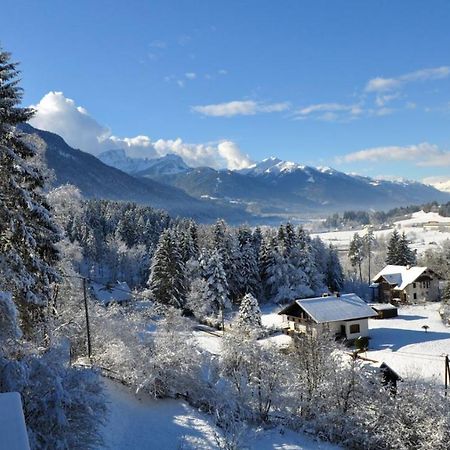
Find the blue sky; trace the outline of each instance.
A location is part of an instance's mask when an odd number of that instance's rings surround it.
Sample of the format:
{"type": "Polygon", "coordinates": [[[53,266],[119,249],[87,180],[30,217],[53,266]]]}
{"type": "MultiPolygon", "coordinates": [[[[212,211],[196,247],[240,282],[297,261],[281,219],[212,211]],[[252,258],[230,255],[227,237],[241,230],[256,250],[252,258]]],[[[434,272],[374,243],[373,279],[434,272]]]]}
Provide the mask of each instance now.
{"type": "Polygon", "coordinates": [[[310,165],[325,165],[365,175],[427,179],[431,177],[450,178],[450,3],[446,1],[316,1],[129,1],[79,0],[75,2],[3,0],[0,42],[21,64],[25,92],[24,103],[39,108],[34,125],[60,133],[73,145],[95,153],[114,147],[125,147],[131,155],[157,156],[169,152],[180,153],[191,165],[206,164],[238,168],[272,155],[310,165]]]}

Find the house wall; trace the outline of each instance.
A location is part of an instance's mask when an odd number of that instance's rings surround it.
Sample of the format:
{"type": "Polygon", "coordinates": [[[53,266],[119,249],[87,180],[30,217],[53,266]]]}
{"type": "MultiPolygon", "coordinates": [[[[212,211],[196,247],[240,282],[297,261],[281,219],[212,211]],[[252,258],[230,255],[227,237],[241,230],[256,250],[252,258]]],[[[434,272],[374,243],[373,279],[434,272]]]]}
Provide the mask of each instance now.
{"type": "Polygon", "coordinates": [[[406,301],[410,303],[430,301],[438,301],[440,297],[439,286],[439,281],[436,279],[431,279],[428,283],[424,281],[420,281],[412,283],[405,288],[404,292],[406,295],[406,301]]]}
{"type": "Polygon", "coordinates": [[[311,333],[316,337],[318,333],[326,330],[334,336],[335,335],[341,334],[341,326],[345,326],[345,337],[348,339],[355,339],[361,336],[365,337],[369,335],[368,318],[355,320],[334,322],[323,324],[317,324],[313,322],[300,321],[293,317],[287,315],[288,330],[303,333],[311,333]],[[360,331],[356,333],[350,333],[350,327],[354,324],[359,324],[360,327],[360,331]]]}
{"type": "Polygon", "coordinates": [[[368,337],[369,335],[368,319],[366,317],[365,319],[361,319],[343,322],[342,324],[345,325],[346,329],[346,335],[347,339],[355,339],[361,336],[362,337],[368,337]],[[356,333],[351,333],[350,331],[350,327],[354,324],[359,324],[360,330],[360,331],[356,333]]]}

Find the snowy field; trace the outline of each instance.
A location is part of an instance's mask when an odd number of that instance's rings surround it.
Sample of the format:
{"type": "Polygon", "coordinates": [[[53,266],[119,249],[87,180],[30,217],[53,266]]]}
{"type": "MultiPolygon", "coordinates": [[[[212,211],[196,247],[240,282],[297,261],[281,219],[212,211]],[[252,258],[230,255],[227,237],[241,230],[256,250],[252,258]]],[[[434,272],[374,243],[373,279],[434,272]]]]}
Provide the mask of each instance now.
{"type": "MultiPolygon", "coordinates": [[[[109,403],[110,413],[109,420],[103,431],[105,442],[105,448],[113,450],[146,450],[217,449],[214,433],[215,428],[209,416],[196,410],[183,401],[175,400],[155,400],[144,396],[137,397],[127,388],[113,381],[105,380],[106,391],[109,403]]],[[[270,430],[253,430],[249,432],[246,440],[248,449],[263,450],[275,449],[284,450],[339,450],[337,446],[325,443],[319,443],[304,435],[287,430],[274,429],[270,430]]]]}
{"type": "MultiPolygon", "coordinates": [[[[430,222],[438,222],[450,225],[450,218],[440,216],[439,214],[431,212],[427,213],[420,211],[412,214],[412,218],[395,222],[394,225],[400,233],[404,231],[411,242],[411,247],[414,251],[416,248],[419,254],[423,253],[427,249],[440,244],[444,241],[450,238],[450,231],[429,230],[423,229],[423,224],[430,222]]],[[[339,250],[345,251],[348,250],[350,242],[356,232],[363,236],[366,232],[364,228],[346,231],[338,231],[312,234],[311,237],[318,237],[326,243],[331,244],[339,250]]],[[[376,238],[384,237],[388,239],[394,228],[374,231],[376,238]]]]}
{"type": "Polygon", "coordinates": [[[438,312],[441,303],[430,303],[420,306],[408,306],[399,309],[399,316],[395,318],[382,320],[370,319],[369,324],[371,338],[370,343],[371,350],[366,353],[367,357],[381,362],[385,362],[396,371],[402,378],[426,378],[440,384],[444,383],[444,354],[450,354],[450,328],[445,326],[442,322],[438,312]],[[426,324],[429,328],[427,332],[421,327],[426,324]]]}

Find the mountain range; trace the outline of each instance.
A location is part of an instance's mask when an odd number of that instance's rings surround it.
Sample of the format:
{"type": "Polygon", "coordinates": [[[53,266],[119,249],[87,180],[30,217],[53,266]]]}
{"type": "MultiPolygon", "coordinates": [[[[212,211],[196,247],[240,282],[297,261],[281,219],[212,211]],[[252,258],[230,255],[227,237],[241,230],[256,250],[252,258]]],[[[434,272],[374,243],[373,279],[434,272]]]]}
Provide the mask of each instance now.
{"type": "Polygon", "coordinates": [[[46,143],[45,157],[47,164],[55,173],[54,186],[69,183],[78,186],[85,197],[129,201],[166,209],[170,214],[191,217],[201,222],[211,222],[221,217],[233,224],[245,222],[252,224],[276,223],[282,220],[299,218],[350,209],[387,209],[398,206],[423,203],[431,201],[446,202],[450,200],[450,194],[439,191],[433,187],[412,181],[388,181],[348,174],[326,167],[311,167],[271,157],[240,171],[218,170],[208,167],[190,168],[179,155],[168,155],[155,159],[131,158],[120,148],[101,153],[98,158],[90,154],[71,147],[58,135],[25,125],[23,131],[39,135],[46,143]]]}

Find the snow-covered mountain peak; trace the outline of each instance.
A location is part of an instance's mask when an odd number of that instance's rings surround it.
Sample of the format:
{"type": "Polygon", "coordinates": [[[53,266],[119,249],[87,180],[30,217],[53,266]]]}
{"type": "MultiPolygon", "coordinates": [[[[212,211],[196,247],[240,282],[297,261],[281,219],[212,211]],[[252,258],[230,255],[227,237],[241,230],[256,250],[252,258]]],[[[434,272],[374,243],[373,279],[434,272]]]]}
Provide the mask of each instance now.
{"type": "Polygon", "coordinates": [[[173,154],[168,154],[156,159],[150,160],[151,164],[148,168],[156,175],[172,175],[184,172],[190,169],[190,168],[179,155],[173,154]]]}
{"type": "Polygon", "coordinates": [[[305,166],[294,162],[288,161],[284,161],[278,158],[274,157],[264,158],[261,162],[252,165],[245,169],[240,171],[241,173],[255,175],[270,174],[274,174],[287,173],[292,172],[296,170],[304,170],[305,166]]]}
{"type": "Polygon", "coordinates": [[[168,154],[159,158],[155,158],[151,159],[147,158],[136,158],[128,157],[124,149],[113,149],[102,153],[97,157],[104,163],[130,174],[134,174],[145,171],[151,168],[155,170],[160,175],[168,175],[183,172],[189,169],[182,158],[178,155],[174,154],[168,154]]]}

